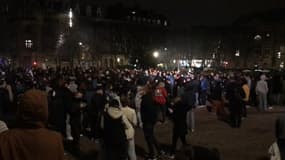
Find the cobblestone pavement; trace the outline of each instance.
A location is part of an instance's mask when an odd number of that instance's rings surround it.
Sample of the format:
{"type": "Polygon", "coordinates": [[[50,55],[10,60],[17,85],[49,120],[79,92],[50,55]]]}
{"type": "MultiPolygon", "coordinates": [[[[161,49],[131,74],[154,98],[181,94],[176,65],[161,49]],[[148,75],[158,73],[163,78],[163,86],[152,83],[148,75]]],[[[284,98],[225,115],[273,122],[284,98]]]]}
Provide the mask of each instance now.
{"type": "MultiPolygon", "coordinates": [[[[196,124],[196,128],[194,133],[189,133],[187,137],[188,143],[192,145],[193,156],[195,160],[214,160],[214,158],[207,158],[210,156],[219,154],[221,160],[264,160],[268,159],[267,154],[269,146],[273,143],[275,139],[274,136],[275,132],[274,128],[275,120],[278,116],[285,115],[285,107],[273,107],[273,110],[261,113],[252,108],[249,109],[249,113],[247,118],[243,120],[241,129],[231,128],[227,123],[218,120],[214,113],[210,113],[204,108],[200,108],[195,110],[196,124]]],[[[96,160],[96,154],[97,147],[96,143],[90,141],[83,136],[81,142],[82,158],[75,158],[68,153],[65,159],[70,160],[82,159],[87,160],[96,160]]],[[[156,128],[156,135],[166,152],[167,152],[171,142],[171,131],[172,125],[170,121],[162,125],[158,124],[156,128]]],[[[136,134],[136,141],[138,160],[143,160],[147,150],[143,135],[141,129],[137,129],[136,134]]],[[[178,144],[178,152],[176,158],[178,160],[188,160],[190,155],[190,147],[183,149],[178,144]]],[[[160,158],[164,160],[168,158],[160,158]]]]}

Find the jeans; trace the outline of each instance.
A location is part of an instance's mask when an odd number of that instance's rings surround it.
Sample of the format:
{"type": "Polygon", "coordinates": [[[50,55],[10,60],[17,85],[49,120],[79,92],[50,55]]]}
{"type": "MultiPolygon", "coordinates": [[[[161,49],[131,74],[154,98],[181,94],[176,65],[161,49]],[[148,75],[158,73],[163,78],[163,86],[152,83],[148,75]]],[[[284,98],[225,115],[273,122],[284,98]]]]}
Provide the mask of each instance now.
{"type": "Polygon", "coordinates": [[[164,105],[160,105],[158,106],[160,109],[161,118],[160,116],[160,122],[164,123],[166,120],[166,109],[167,111],[166,106],[165,104],[164,105]]]}
{"type": "Polygon", "coordinates": [[[144,123],[143,126],[143,130],[146,142],[147,142],[147,144],[149,152],[149,156],[155,156],[155,153],[154,146],[156,150],[158,152],[160,152],[160,146],[158,144],[156,139],[154,135],[154,124],[150,124],[144,123]]]}
{"type": "Polygon", "coordinates": [[[261,111],[265,111],[267,108],[267,94],[265,93],[258,93],[259,110],[261,111]]]}
{"type": "Polygon", "coordinates": [[[189,129],[194,130],[195,128],[195,118],[194,111],[195,110],[191,109],[187,112],[187,125],[189,129]]]}
{"type": "Polygon", "coordinates": [[[134,138],[129,140],[128,141],[128,154],[129,160],[135,160],[138,158],[136,158],[135,143],[134,138]]]}
{"type": "Polygon", "coordinates": [[[178,139],[180,138],[181,141],[184,146],[186,146],[187,145],[186,140],[186,135],[178,135],[178,134],[174,132],[172,138],[172,139],[171,154],[175,154],[177,143],[178,139]]]}
{"type": "Polygon", "coordinates": [[[199,104],[199,93],[197,91],[195,94],[195,106],[198,106],[199,104]]]}
{"type": "Polygon", "coordinates": [[[199,95],[200,103],[200,105],[206,105],[207,95],[207,91],[205,90],[203,91],[201,91],[199,95]]]}

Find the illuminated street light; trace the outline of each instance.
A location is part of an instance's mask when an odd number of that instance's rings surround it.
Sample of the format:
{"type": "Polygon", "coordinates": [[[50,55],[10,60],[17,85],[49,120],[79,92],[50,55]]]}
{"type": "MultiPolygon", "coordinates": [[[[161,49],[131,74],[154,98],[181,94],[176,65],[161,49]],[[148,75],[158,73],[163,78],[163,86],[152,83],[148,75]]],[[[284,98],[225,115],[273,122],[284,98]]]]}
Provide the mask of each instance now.
{"type": "Polygon", "coordinates": [[[169,48],[164,48],[165,51],[169,50],[167,49],[169,48]]]}
{"type": "Polygon", "coordinates": [[[235,54],[236,57],[239,57],[240,55],[240,51],[238,49],[235,54]]]}
{"type": "Polygon", "coordinates": [[[73,17],[72,7],[71,9],[70,7],[69,14],[69,18],[72,19],[73,17]]]}
{"type": "Polygon", "coordinates": [[[69,27],[72,28],[73,26],[73,13],[72,8],[70,8],[68,16],[69,16],[69,27]]]}
{"type": "Polygon", "coordinates": [[[153,54],[154,57],[157,58],[159,57],[159,52],[155,51],[153,54]]]}
{"type": "Polygon", "coordinates": [[[174,65],[176,62],[175,58],[173,61],[174,65]]]}
{"type": "Polygon", "coordinates": [[[25,40],[25,47],[28,48],[32,48],[33,43],[32,40],[25,40]]]}
{"type": "Polygon", "coordinates": [[[261,40],[262,39],[261,35],[257,35],[253,38],[256,40],[261,40]]]}
{"type": "Polygon", "coordinates": [[[72,28],[73,27],[73,23],[71,18],[69,21],[69,27],[72,28]]]}
{"type": "Polygon", "coordinates": [[[281,62],[280,67],[280,68],[284,68],[284,62],[281,62]]]}
{"type": "Polygon", "coordinates": [[[79,42],[78,45],[81,46],[84,44],[81,42],[79,42]]]}
{"type": "Polygon", "coordinates": [[[281,51],[277,52],[277,58],[280,59],[281,59],[281,52],[279,52],[281,51]]]}
{"type": "Polygon", "coordinates": [[[120,63],[121,59],[119,58],[117,58],[117,62],[120,63]]]}

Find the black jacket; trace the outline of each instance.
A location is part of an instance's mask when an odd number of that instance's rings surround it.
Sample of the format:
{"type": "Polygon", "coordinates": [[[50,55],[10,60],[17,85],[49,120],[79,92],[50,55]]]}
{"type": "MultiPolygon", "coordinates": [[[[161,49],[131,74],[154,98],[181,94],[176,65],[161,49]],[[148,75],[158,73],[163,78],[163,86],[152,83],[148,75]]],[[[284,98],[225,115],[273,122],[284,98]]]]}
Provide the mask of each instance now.
{"type": "Polygon", "coordinates": [[[143,123],[154,124],[157,120],[158,111],[158,107],[156,106],[151,93],[147,93],[146,95],[142,96],[141,107],[141,115],[142,121],[143,123]]]}
{"type": "Polygon", "coordinates": [[[184,105],[182,101],[181,100],[177,102],[171,107],[173,109],[172,118],[174,126],[173,127],[173,132],[177,133],[179,135],[183,135],[187,134],[187,124],[186,120],[187,118],[187,114],[188,108],[184,105]]]}

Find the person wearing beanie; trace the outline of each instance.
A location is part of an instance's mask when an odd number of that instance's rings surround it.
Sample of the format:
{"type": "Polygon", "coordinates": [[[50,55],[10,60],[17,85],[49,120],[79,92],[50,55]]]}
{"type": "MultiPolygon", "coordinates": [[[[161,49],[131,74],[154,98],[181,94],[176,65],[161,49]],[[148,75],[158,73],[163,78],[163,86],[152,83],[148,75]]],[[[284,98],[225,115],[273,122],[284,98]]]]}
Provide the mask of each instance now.
{"type": "Polygon", "coordinates": [[[48,104],[47,97],[46,93],[38,90],[32,90],[26,91],[20,99],[17,114],[17,123],[16,128],[0,133],[0,159],[3,160],[42,160],[64,160],[64,151],[62,142],[62,138],[59,133],[53,132],[46,129],[46,124],[48,120],[48,104]]]}

